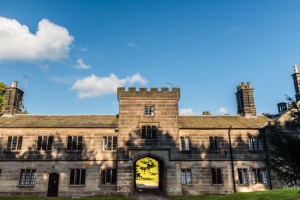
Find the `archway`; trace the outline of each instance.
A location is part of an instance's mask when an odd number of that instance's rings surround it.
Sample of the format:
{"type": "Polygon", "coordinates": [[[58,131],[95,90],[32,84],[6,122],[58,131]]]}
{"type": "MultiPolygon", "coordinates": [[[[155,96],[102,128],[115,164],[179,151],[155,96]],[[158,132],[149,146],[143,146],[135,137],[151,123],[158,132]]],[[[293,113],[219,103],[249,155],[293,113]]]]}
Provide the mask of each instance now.
{"type": "Polygon", "coordinates": [[[161,159],[151,156],[146,155],[148,156],[141,157],[134,162],[134,186],[135,190],[140,189],[158,189],[162,192],[164,192],[164,163],[161,159]]]}

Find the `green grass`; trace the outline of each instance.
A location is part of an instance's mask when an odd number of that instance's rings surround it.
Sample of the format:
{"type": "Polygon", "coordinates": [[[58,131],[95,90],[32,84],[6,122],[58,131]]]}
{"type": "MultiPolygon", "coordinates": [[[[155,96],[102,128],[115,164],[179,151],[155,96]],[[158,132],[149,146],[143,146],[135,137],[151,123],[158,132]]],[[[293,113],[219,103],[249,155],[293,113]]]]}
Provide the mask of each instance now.
{"type": "Polygon", "coordinates": [[[211,200],[209,199],[220,200],[295,200],[299,199],[300,200],[300,189],[279,189],[277,190],[272,190],[257,192],[244,192],[236,193],[225,195],[212,195],[192,196],[174,196],[168,197],[169,199],[176,200],[191,200],[204,199],[211,200]]]}
{"type": "Polygon", "coordinates": [[[34,197],[0,197],[0,200],[48,200],[46,199],[53,200],[85,200],[135,200],[135,198],[127,197],[105,197],[81,198],[50,198],[34,197]]]}

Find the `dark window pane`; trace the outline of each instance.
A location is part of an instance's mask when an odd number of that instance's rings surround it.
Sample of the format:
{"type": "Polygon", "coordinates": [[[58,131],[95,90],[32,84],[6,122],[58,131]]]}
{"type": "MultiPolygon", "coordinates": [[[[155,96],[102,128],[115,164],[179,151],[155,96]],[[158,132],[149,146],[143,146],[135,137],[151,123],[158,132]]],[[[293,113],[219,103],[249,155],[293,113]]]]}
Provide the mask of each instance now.
{"type": "Polygon", "coordinates": [[[17,137],[15,135],[12,140],[12,145],[11,150],[16,150],[17,141],[17,137]]]}
{"type": "Polygon", "coordinates": [[[68,139],[67,150],[72,150],[72,136],[68,136],[68,139]]]}
{"type": "Polygon", "coordinates": [[[42,142],[42,150],[46,150],[47,142],[47,136],[44,136],[42,142]]]}
{"type": "Polygon", "coordinates": [[[71,169],[70,172],[70,185],[74,185],[75,184],[74,181],[75,173],[75,169],[71,169]]]}
{"type": "Polygon", "coordinates": [[[76,150],[77,148],[77,136],[73,136],[72,145],[72,150],[76,150]]]}
{"type": "Polygon", "coordinates": [[[105,182],[106,175],[106,171],[105,170],[101,170],[101,184],[105,185],[106,181],[105,182]]]}
{"type": "Polygon", "coordinates": [[[113,150],[117,150],[117,137],[113,137],[113,150]]]}
{"type": "Polygon", "coordinates": [[[12,140],[12,136],[10,136],[8,137],[7,146],[7,150],[12,150],[11,147],[12,140]]]}
{"type": "Polygon", "coordinates": [[[142,126],[142,139],[145,139],[146,137],[146,126],[142,126]]]}
{"type": "Polygon", "coordinates": [[[37,146],[37,150],[41,150],[42,142],[42,136],[38,136],[37,146]]]}
{"type": "Polygon", "coordinates": [[[81,171],[81,184],[84,185],[85,185],[85,179],[86,171],[87,170],[83,169],[81,171]]]}
{"type": "Polygon", "coordinates": [[[22,145],[22,141],[23,137],[21,136],[19,136],[18,141],[17,150],[21,150],[22,145]]]}
{"type": "Polygon", "coordinates": [[[78,138],[78,146],[77,150],[82,150],[83,142],[83,138],[84,137],[80,136],[78,138]]]}
{"type": "Polygon", "coordinates": [[[54,136],[49,136],[47,148],[47,150],[51,150],[52,149],[53,137],[54,136]]]}

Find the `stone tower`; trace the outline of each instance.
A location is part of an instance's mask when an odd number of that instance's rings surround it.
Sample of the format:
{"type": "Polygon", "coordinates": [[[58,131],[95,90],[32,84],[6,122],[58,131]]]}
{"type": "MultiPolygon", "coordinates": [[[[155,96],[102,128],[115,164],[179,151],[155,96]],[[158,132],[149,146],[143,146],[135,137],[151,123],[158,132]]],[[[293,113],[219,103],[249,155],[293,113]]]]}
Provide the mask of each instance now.
{"type": "Polygon", "coordinates": [[[236,98],[237,100],[237,109],[238,109],[237,113],[243,116],[247,117],[256,116],[256,110],[254,102],[253,88],[251,88],[250,83],[248,81],[246,85],[244,82],[240,82],[242,83],[237,86],[236,98]]]}
{"type": "Polygon", "coordinates": [[[291,76],[293,76],[295,91],[295,95],[296,101],[297,103],[300,99],[300,88],[299,90],[300,84],[300,73],[298,71],[298,66],[296,65],[292,66],[294,67],[294,71],[295,73],[291,76]]]}
{"type": "Polygon", "coordinates": [[[17,81],[13,81],[11,87],[6,87],[5,89],[4,100],[2,110],[3,115],[9,115],[20,114],[22,110],[22,101],[24,92],[22,90],[18,89],[18,83],[17,81]]]}

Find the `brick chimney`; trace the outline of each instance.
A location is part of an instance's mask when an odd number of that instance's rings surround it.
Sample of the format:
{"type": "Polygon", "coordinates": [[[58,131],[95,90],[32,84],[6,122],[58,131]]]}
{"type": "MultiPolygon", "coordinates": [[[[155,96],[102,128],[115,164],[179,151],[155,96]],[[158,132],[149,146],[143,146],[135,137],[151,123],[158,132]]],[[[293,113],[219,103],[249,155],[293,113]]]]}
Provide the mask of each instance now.
{"type": "Polygon", "coordinates": [[[300,99],[300,73],[298,71],[298,66],[296,65],[293,66],[294,70],[294,74],[292,75],[293,77],[294,82],[295,94],[296,101],[297,103],[300,99]]]}
{"type": "Polygon", "coordinates": [[[249,81],[246,85],[244,82],[240,82],[242,83],[237,86],[236,98],[237,100],[237,113],[245,117],[249,117],[256,116],[256,110],[254,102],[253,88],[251,88],[250,83],[249,81]]]}
{"type": "Polygon", "coordinates": [[[18,83],[17,81],[13,81],[11,87],[7,87],[5,88],[4,99],[2,110],[3,115],[9,115],[20,114],[22,110],[22,101],[24,92],[22,90],[18,89],[18,83]]]}

